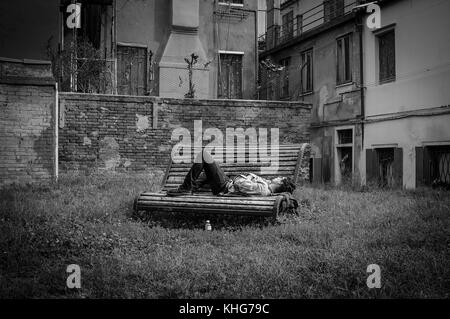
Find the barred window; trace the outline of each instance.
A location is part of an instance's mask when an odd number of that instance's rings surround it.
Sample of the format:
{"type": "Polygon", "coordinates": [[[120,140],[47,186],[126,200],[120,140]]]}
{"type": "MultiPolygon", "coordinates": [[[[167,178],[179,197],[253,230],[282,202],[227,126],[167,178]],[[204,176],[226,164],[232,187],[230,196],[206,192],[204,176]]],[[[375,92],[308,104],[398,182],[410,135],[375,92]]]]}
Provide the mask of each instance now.
{"type": "Polygon", "coordinates": [[[331,21],[332,20],[343,15],[344,15],[344,0],[326,0],[323,2],[324,6],[324,18],[325,22],[331,21]]]}
{"type": "Polygon", "coordinates": [[[313,60],[312,49],[311,49],[301,53],[301,63],[302,61],[301,70],[301,85],[302,93],[309,93],[313,91],[313,60]]]}
{"type": "Polygon", "coordinates": [[[291,58],[289,57],[281,60],[280,59],[280,64],[283,68],[280,75],[280,98],[285,98],[289,97],[289,72],[290,62],[291,58]]]}
{"type": "Polygon", "coordinates": [[[339,145],[348,144],[352,144],[353,142],[353,130],[351,129],[344,129],[342,130],[338,130],[338,143],[339,145]]]}
{"type": "Polygon", "coordinates": [[[352,68],[351,61],[352,63],[351,54],[352,49],[351,38],[351,34],[342,37],[337,40],[337,84],[347,83],[352,81],[352,68]]]}
{"type": "Polygon", "coordinates": [[[297,27],[297,36],[302,34],[303,30],[303,15],[297,15],[296,19],[297,27]]]}
{"type": "Polygon", "coordinates": [[[282,16],[282,41],[285,41],[293,37],[293,11],[290,11],[282,16]]]}
{"type": "Polygon", "coordinates": [[[379,82],[382,83],[388,82],[395,81],[396,74],[395,53],[395,34],[394,30],[390,30],[378,36],[379,70],[379,82]]]}

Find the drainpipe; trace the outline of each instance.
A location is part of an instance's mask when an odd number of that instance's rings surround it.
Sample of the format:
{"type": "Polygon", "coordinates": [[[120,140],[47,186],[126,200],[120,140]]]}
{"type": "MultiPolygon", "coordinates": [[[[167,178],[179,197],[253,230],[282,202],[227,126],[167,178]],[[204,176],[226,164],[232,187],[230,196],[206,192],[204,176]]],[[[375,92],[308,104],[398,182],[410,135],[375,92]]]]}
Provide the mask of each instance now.
{"type": "Polygon", "coordinates": [[[114,71],[115,75],[114,77],[113,92],[116,96],[118,93],[118,78],[117,80],[118,74],[117,53],[117,5],[116,0],[113,1],[112,16],[112,25],[113,23],[112,30],[113,34],[112,39],[112,52],[114,63],[114,71]]]}
{"type": "Polygon", "coordinates": [[[54,179],[56,183],[58,181],[59,171],[59,95],[58,84],[56,81],[55,86],[55,106],[54,115],[55,113],[54,119],[55,117],[54,126],[54,133],[55,137],[54,146],[54,179]]]}
{"type": "Polygon", "coordinates": [[[360,14],[356,21],[356,25],[358,29],[359,39],[359,49],[360,71],[360,83],[361,105],[361,119],[362,117],[361,125],[362,133],[361,131],[362,146],[362,150],[364,150],[364,130],[365,108],[365,94],[364,77],[363,44],[363,33],[364,29],[363,20],[363,14],[360,14]]]}
{"type": "Polygon", "coordinates": [[[259,100],[258,80],[259,80],[259,55],[258,36],[258,6],[257,9],[253,11],[255,16],[255,83],[255,87],[257,94],[256,98],[259,100]]]}

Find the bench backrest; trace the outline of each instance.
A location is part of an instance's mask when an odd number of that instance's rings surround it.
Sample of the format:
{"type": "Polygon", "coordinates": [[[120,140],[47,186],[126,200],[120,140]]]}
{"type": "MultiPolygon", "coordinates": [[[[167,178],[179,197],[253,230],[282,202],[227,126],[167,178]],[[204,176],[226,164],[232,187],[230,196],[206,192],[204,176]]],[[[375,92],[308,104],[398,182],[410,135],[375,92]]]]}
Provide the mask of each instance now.
{"type": "MultiPolygon", "coordinates": [[[[305,143],[302,144],[285,144],[279,146],[278,168],[276,171],[270,170],[261,171],[261,167],[269,168],[271,165],[267,157],[263,157],[256,152],[256,161],[249,161],[249,149],[245,148],[245,162],[235,162],[231,163],[218,161],[226,174],[230,177],[245,173],[254,173],[262,177],[270,179],[279,176],[291,177],[297,183],[299,171],[306,148],[309,144],[305,143]]],[[[182,183],[192,164],[190,163],[174,163],[171,159],[162,182],[162,190],[174,189],[182,183]]],[[[226,158],[226,148],[223,151],[223,158],[226,158]]],[[[238,150],[234,150],[236,160],[238,150]]],[[[214,159],[214,154],[212,154],[214,159]]]]}

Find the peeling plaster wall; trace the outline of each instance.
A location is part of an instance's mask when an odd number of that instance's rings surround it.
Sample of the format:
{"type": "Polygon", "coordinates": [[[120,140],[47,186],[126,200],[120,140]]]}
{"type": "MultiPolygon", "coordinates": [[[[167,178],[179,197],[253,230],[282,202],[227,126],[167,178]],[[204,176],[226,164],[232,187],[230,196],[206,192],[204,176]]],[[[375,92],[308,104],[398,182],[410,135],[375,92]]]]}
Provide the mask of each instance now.
{"type": "Polygon", "coordinates": [[[213,127],[220,129],[224,135],[227,127],[237,128],[241,127],[245,129],[251,127],[270,129],[277,126],[280,130],[280,142],[309,142],[310,107],[301,103],[231,100],[162,99],[154,97],[133,97],[60,93],[60,106],[64,125],[60,129],[60,165],[62,170],[83,169],[129,170],[133,171],[152,170],[164,171],[169,161],[172,147],[176,142],[170,141],[174,128],[184,127],[190,130],[193,142],[193,128],[195,120],[203,120],[203,130],[213,127]]]}
{"type": "MultiPolygon", "coordinates": [[[[277,51],[273,51],[267,56],[261,55],[261,59],[269,58],[275,63],[279,63],[281,59],[291,57],[289,76],[289,95],[291,100],[298,100],[313,104],[311,122],[315,125],[311,129],[312,156],[320,173],[313,177],[315,183],[330,182],[335,183],[339,182],[337,173],[338,161],[336,154],[336,130],[344,127],[353,129],[355,133],[353,146],[354,150],[353,175],[356,181],[360,175],[360,160],[362,145],[362,130],[361,125],[357,123],[361,115],[361,94],[359,89],[360,77],[360,64],[359,35],[355,27],[355,21],[350,15],[345,21],[331,28],[320,31],[311,31],[311,34],[296,42],[277,51]],[[345,84],[337,84],[337,38],[351,34],[351,63],[352,81],[345,84]],[[313,92],[302,95],[300,91],[301,85],[301,52],[312,49],[313,59],[313,92]]],[[[294,16],[321,3],[315,0],[309,0],[284,7],[282,14],[286,13],[292,9],[294,12],[294,16]]],[[[275,90],[274,99],[280,99],[280,93],[275,90]]]]}

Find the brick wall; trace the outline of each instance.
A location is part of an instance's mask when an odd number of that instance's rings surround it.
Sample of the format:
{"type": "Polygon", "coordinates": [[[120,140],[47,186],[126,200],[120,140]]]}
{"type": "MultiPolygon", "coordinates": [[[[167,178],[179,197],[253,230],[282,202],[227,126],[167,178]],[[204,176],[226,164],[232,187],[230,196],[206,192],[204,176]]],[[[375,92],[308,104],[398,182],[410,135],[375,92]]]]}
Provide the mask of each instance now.
{"type": "Polygon", "coordinates": [[[48,180],[54,175],[54,131],[53,118],[55,98],[54,82],[51,75],[50,64],[36,61],[20,61],[8,59],[0,59],[0,186],[15,183],[21,184],[35,181],[48,180]]]}
{"type": "Polygon", "coordinates": [[[268,129],[278,127],[280,131],[280,142],[308,142],[309,138],[310,107],[301,103],[234,100],[192,100],[166,99],[154,97],[133,97],[60,93],[60,146],[59,159],[63,170],[95,168],[121,170],[162,170],[167,166],[172,147],[176,142],[170,141],[174,128],[185,127],[193,134],[194,120],[202,120],[203,128],[216,127],[224,133],[227,127],[237,128],[241,127],[245,129],[251,127],[268,129]]]}

